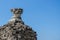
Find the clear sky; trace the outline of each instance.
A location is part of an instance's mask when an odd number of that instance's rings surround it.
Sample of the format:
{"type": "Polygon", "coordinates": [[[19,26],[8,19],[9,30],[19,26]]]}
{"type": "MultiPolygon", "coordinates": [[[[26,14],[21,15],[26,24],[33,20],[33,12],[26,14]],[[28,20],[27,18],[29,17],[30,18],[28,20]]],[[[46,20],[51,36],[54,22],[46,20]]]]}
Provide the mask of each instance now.
{"type": "Polygon", "coordinates": [[[31,27],[33,27],[31,28],[37,32],[37,39],[40,40],[60,40],[60,0],[0,0],[0,25],[3,25],[7,23],[10,19],[12,15],[12,13],[10,11],[11,8],[23,8],[24,11],[22,15],[22,18],[25,23],[26,24],[30,26],[31,27]]]}

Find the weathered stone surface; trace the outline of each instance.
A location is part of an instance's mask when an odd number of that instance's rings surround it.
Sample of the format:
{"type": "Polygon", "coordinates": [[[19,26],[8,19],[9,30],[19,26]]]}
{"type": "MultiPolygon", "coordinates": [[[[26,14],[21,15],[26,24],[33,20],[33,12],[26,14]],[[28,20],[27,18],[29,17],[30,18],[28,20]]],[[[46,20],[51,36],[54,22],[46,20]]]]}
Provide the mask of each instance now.
{"type": "MultiPolygon", "coordinates": [[[[19,20],[15,20],[13,23],[13,21],[9,21],[8,24],[3,25],[0,29],[0,40],[37,40],[36,36],[36,32],[31,29],[33,28],[28,27],[30,26],[25,25],[23,21],[20,21],[20,18],[19,20]]],[[[18,18],[17,16],[16,18],[18,18]]]]}

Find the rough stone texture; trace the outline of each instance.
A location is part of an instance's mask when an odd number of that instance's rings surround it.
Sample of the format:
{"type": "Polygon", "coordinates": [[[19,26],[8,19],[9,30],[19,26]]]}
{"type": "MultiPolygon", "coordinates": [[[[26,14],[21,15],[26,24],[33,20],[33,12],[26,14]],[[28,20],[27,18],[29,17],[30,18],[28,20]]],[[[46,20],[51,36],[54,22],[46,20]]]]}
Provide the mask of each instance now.
{"type": "Polygon", "coordinates": [[[37,40],[36,36],[36,32],[31,29],[33,28],[28,27],[30,26],[25,25],[23,21],[22,21],[20,17],[19,20],[14,19],[16,20],[12,21],[10,21],[6,24],[1,27],[0,28],[0,40],[37,40]],[[20,20],[21,20],[21,21],[20,22],[20,20]]]}

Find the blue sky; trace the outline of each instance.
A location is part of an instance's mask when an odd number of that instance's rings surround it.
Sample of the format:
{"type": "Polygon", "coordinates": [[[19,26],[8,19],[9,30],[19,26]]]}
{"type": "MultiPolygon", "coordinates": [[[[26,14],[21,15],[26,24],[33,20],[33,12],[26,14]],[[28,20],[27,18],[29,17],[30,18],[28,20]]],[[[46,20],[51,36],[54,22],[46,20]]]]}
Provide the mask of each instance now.
{"type": "Polygon", "coordinates": [[[4,25],[5,24],[11,19],[12,15],[13,15],[10,11],[11,8],[23,8],[24,11],[22,15],[22,18],[25,23],[26,24],[30,26],[31,27],[33,27],[31,28],[37,32],[37,39],[40,40],[60,40],[60,0],[0,0],[0,25],[4,25]]]}

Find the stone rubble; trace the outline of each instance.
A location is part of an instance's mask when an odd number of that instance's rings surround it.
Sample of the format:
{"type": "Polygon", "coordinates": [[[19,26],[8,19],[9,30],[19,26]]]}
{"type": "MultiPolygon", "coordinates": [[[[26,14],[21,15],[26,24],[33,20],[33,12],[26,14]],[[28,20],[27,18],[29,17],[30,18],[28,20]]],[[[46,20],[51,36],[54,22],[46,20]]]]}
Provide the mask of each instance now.
{"type": "Polygon", "coordinates": [[[32,31],[32,28],[27,25],[25,25],[23,21],[16,20],[13,22],[14,21],[10,22],[9,22],[1,27],[0,28],[0,40],[37,40],[36,33],[33,29],[32,31]]]}

